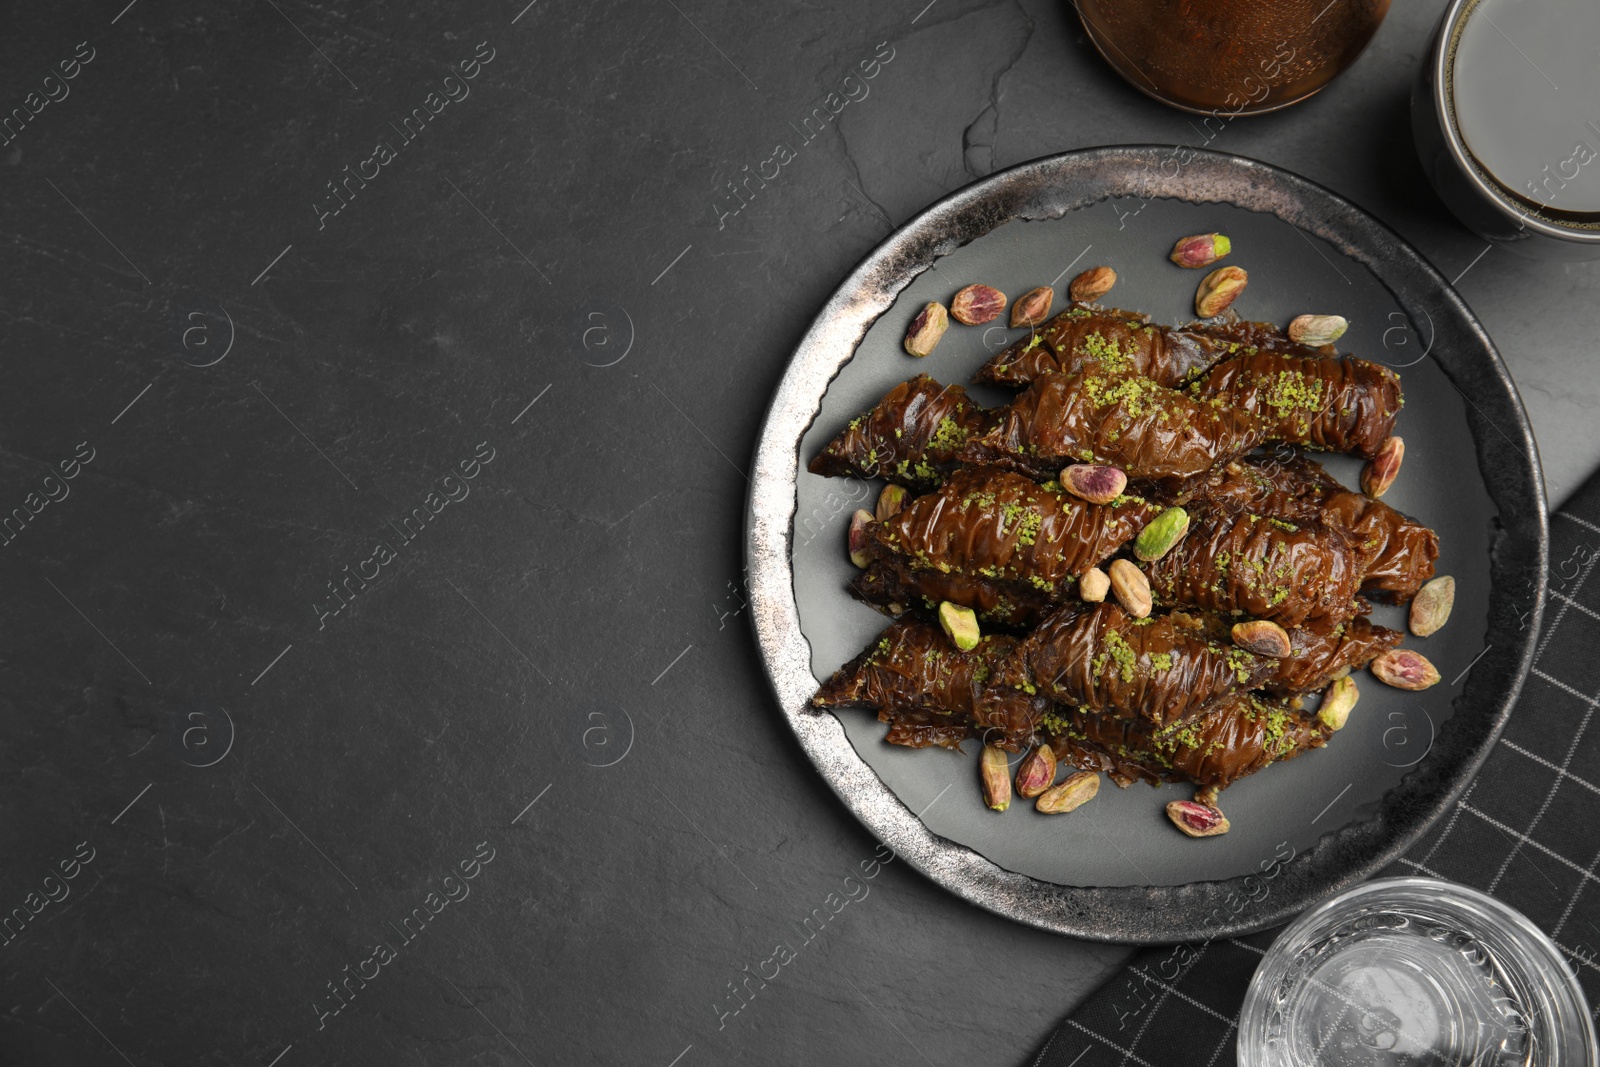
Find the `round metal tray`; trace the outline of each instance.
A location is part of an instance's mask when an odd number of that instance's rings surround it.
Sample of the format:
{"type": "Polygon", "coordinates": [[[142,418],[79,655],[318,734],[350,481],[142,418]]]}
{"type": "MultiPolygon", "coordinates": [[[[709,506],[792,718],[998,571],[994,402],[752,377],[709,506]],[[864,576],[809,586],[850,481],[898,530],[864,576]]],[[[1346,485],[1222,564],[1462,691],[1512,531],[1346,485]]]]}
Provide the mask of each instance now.
{"type": "MultiPolygon", "coordinates": [[[[1104,941],[1154,943],[1231,935],[1263,929],[1382,869],[1458,797],[1499,735],[1531,661],[1544,595],[1547,536],[1543,485],[1531,432],[1514,387],[1485,332],[1446,281],[1402,239],[1359,208],[1301,177],[1249,159],[1160,145],[1082,150],[1034,161],[984,179],[930,207],[882,243],[838,288],[801,342],[771,404],[757,447],[748,512],[747,550],[753,623],[780,708],[809,758],[856,816],[904,859],[951,892],[1004,916],[1063,934],[1104,941]],[[869,488],[805,474],[804,462],[851,417],[895,383],[922,371],[963,383],[990,350],[1017,334],[953,326],[934,356],[916,361],[898,349],[907,322],[922,303],[981,280],[1013,295],[1097,263],[1111,263],[1122,275],[1108,302],[1179,321],[1201,273],[1173,268],[1164,258],[1176,236],[1221,229],[1235,238],[1233,261],[1252,271],[1240,314],[1280,321],[1302,311],[1345,313],[1353,324],[1340,346],[1402,370],[1408,401],[1399,426],[1409,443],[1405,472],[1386,500],[1434,526],[1442,540],[1441,573],[1456,574],[1460,591],[1450,627],[1425,641],[1411,640],[1438,665],[1446,681],[1423,694],[1405,693],[1363,680],[1363,702],[1332,745],[1234,785],[1223,798],[1235,829],[1225,837],[1194,841],[1179,836],[1159,813],[1171,790],[1109,789],[1073,816],[1040,816],[1021,804],[1001,818],[981,807],[972,757],[886,746],[869,713],[818,714],[805,706],[822,676],[858,652],[887,621],[845,594],[844,523],[869,488]]],[[[1341,456],[1327,466],[1350,483],[1358,467],[1341,456]]],[[[1377,618],[1403,628],[1399,608],[1377,618]]]]}

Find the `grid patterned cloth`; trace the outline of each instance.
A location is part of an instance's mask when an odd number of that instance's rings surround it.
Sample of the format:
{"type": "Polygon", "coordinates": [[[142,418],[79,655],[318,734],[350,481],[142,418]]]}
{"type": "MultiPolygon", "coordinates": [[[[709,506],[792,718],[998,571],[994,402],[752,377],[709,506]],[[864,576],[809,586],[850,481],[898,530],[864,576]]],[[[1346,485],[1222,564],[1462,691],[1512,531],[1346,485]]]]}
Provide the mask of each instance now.
{"type": "MultiPolygon", "coordinates": [[[[1526,914],[1555,941],[1581,981],[1592,1005],[1600,1004],[1600,726],[1591,722],[1600,703],[1600,577],[1590,578],[1600,557],[1600,479],[1597,475],[1552,520],[1550,593],[1534,666],[1503,736],[1455,808],[1384,875],[1433,875],[1489,892],[1526,914]]],[[[1034,1062],[1034,1067],[1093,1067],[1180,1064],[1233,1066],[1238,1017],[1245,989],[1277,930],[1246,937],[1146,950],[1061,1023],[1034,1062]]]]}

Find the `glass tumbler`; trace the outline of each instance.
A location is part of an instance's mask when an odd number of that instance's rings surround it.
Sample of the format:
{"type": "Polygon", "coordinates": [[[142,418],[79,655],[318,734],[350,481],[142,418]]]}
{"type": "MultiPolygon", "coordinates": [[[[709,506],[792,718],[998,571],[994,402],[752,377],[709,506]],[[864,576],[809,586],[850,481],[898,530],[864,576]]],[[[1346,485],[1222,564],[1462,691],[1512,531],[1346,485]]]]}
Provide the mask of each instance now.
{"type": "Polygon", "coordinates": [[[1239,1021],[1237,1049],[1239,1067],[1435,1065],[1439,1067],[1593,1067],[1597,1061],[1595,1032],[1582,989],[1554,943],[1527,918],[1491,896],[1451,882],[1427,878],[1392,878],[1365,883],[1310,909],[1283,932],[1264,957],[1247,992],[1239,1021]]]}

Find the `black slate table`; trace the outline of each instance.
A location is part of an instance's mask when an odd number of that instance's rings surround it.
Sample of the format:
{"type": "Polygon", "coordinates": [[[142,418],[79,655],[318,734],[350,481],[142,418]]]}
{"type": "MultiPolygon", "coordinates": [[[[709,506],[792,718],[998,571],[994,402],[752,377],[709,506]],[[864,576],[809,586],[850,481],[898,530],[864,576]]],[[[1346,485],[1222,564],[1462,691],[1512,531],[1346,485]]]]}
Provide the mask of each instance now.
{"type": "Polygon", "coordinates": [[[1556,503],[1600,460],[1588,420],[1600,394],[1589,324],[1600,268],[1525,263],[1462,230],[1435,200],[1411,152],[1407,99],[1441,2],[1397,6],[1364,58],[1320,97],[1278,115],[1208,128],[1142,97],[1108,72],[1061,3],[600,3],[170,5],[114,1],[13,10],[0,41],[1,279],[0,512],[2,516],[0,917],[0,1060],[25,1064],[766,1063],[1019,1063],[1126,952],[1037,933],[967,906],[885,855],[825,788],[773,712],[743,611],[741,531],[749,452],[768,396],[810,318],[849,266],[928,201],[998,168],[1062,149],[1117,142],[1183,143],[1263,158],[1332,186],[1411,238],[1459,287],[1497,339],[1530,404],[1556,503]]]}

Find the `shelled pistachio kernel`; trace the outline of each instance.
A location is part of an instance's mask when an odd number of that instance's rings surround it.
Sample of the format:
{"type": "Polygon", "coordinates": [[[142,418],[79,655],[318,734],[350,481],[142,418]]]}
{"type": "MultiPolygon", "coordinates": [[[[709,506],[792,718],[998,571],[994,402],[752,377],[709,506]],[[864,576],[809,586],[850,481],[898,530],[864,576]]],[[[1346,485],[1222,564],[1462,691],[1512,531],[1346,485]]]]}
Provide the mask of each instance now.
{"type": "Polygon", "coordinates": [[[1425,584],[1412,599],[1409,611],[1409,627],[1414,636],[1427,637],[1441,629],[1449,619],[1455,599],[1455,579],[1450,575],[1436,577],[1425,584]]]}
{"type": "Polygon", "coordinates": [[[1175,244],[1169,259],[1178,266],[1188,268],[1204,268],[1231,253],[1231,240],[1220,232],[1194,235],[1179,239],[1175,244]]]}
{"type": "Polygon", "coordinates": [[[1013,328],[1028,326],[1036,326],[1044,322],[1047,318],[1053,302],[1053,289],[1045,285],[1029,291],[1016,299],[1012,305],[1009,325],[1013,328]]]}
{"type": "Polygon", "coordinates": [[[1254,654],[1276,659],[1285,659],[1293,652],[1288,632],[1276,622],[1258,619],[1237,623],[1232,626],[1230,635],[1235,645],[1254,654]]]}
{"type": "Polygon", "coordinates": [[[962,289],[952,298],[949,310],[950,317],[965,325],[979,325],[987,323],[998,317],[1006,307],[1007,297],[999,290],[987,285],[973,284],[962,289]]]}
{"type": "Polygon", "coordinates": [[[1292,341],[1310,346],[1318,346],[1334,343],[1348,330],[1348,322],[1344,317],[1336,315],[1314,315],[1308,314],[1298,316],[1290,322],[1287,332],[1292,341]]]}
{"type": "Polygon", "coordinates": [[[981,633],[975,613],[972,609],[944,600],[939,606],[937,614],[941,627],[956,647],[962,651],[969,651],[976,647],[981,639],[981,633]]]}
{"type": "Polygon", "coordinates": [[[1094,504],[1109,504],[1122,494],[1127,484],[1127,475],[1120,469],[1113,466],[1090,464],[1072,464],[1062,469],[1058,477],[1063,489],[1074,496],[1094,504]]]}
{"type": "Polygon", "coordinates": [[[1187,534],[1190,524],[1189,515],[1183,507],[1173,506],[1166,509],[1146,526],[1135,540],[1134,555],[1141,560],[1149,562],[1161,559],[1187,534]]]}
{"type": "Polygon", "coordinates": [[[902,486],[890,484],[886,486],[881,492],[875,506],[874,516],[877,521],[885,521],[899,512],[903,507],[909,495],[908,490],[902,486]]]}
{"type": "Polygon", "coordinates": [[[1012,786],[1007,754],[999,745],[985,745],[980,758],[980,777],[986,806],[993,810],[1003,812],[1009,807],[1012,794],[1012,786]]]}
{"type": "Polygon", "coordinates": [[[1206,837],[1224,834],[1230,830],[1231,824],[1225,815],[1216,807],[1192,801],[1175,800],[1166,804],[1166,812],[1169,818],[1179,830],[1191,837],[1206,837]]]}
{"type": "Polygon", "coordinates": [[[1432,663],[1420,654],[1408,649],[1401,648],[1391,650],[1380,655],[1370,665],[1370,670],[1381,681],[1391,686],[1411,691],[1420,691],[1431,687],[1439,681],[1441,676],[1432,663]]]}
{"type": "Polygon", "coordinates": [[[1196,292],[1195,307],[1197,315],[1202,318],[1211,318],[1219,315],[1229,307],[1245,289],[1248,283],[1248,273],[1243,269],[1233,265],[1216,269],[1201,280],[1196,292]]]}
{"type": "Polygon", "coordinates": [[[933,351],[948,328],[949,322],[948,312],[943,305],[936,302],[928,302],[912,320],[903,343],[905,350],[912,356],[925,357],[933,351]]]}
{"type": "Polygon", "coordinates": [[[1076,276],[1069,285],[1069,295],[1073,301],[1081,303],[1093,303],[1107,294],[1114,286],[1118,277],[1116,271],[1111,267],[1102,265],[1089,269],[1076,276]]]}
{"type": "Polygon", "coordinates": [[[1144,618],[1149,616],[1153,607],[1153,600],[1148,579],[1144,572],[1128,560],[1116,559],[1110,564],[1109,575],[1110,586],[1118,601],[1125,610],[1136,618],[1144,618]]]}
{"type": "Polygon", "coordinates": [[[1024,798],[1033,798],[1044,792],[1052,786],[1057,772],[1057,758],[1053,749],[1047,743],[1036,747],[1019,764],[1015,778],[1016,792],[1024,798]]]}
{"type": "Polygon", "coordinates": [[[1405,447],[1403,439],[1397,436],[1389,436],[1380,446],[1376,455],[1366,464],[1361,473],[1360,480],[1362,491],[1373,499],[1381,498],[1389,489],[1398,475],[1404,459],[1405,447]]]}
{"type": "Polygon", "coordinates": [[[1332,682],[1327,689],[1317,713],[1318,719],[1332,730],[1337,731],[1343,728],[1347,721],[1350,713],[1358,701],[1360,694],[1354,679],[1347,675],[1332,682]]]}
{"type": "Polygon", "coordinates": [[[1067,813],[1073,811],[1096,796],[1100,785],[1100,774],[1090,771],[1080,771],[1071,775],[1058,785],[1043,792],[1036,801],[1036,810],[1045,814],[1067,813]]]}
{"type": "Polygon", "coordinates": [[[868,532],[869,525],[874,522],[873,513],[861,508],[853,513],[848,532],[848,551],[852,563],[859,568],[867,568],[873,560],[868,532]]]}
{"type": "Polygon", "coordinates": [[[1104,601],[1110,590],[1111,584],[1110,579],[1106,572],[1098,567],[1092,567],[1081,576],[1079,582],[1079,593],[1082,600],[1088,603],[1099,603],[1104,601]]]}

